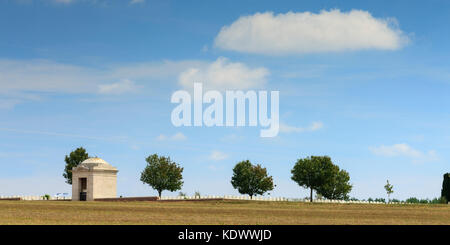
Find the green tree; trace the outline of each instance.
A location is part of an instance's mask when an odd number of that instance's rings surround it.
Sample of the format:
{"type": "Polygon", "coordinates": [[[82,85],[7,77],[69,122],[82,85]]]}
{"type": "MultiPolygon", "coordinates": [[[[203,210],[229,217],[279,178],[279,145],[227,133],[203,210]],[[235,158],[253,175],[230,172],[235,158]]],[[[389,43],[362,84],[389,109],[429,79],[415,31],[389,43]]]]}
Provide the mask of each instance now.
{"type": "Polygon", "coordinates": [[[66,183],[70,184],[71,186],[72,182],[72,168],[77,166],[83,161],[89,158],[89,156],[85,149],[82,147],[80,147],[70,153],[69,156],[65,155],[65,164],[66,162],[65,168],[63,173],[63,177],[66,179],[66,183]]]}
{"type": "Polygon", "coordinates": [[[160,198],[163,190],[175,191],[180,190],[183,184],[182,177],[183,168],[178,165],[174,162],[172,162],[170,158],[162,156],[160,158],[157,154],[153,154],[146,158],[147,165],[143,171],[142,171],[140,180],[144,183],[150,185],[153,189],[157,190],[160,198]]]}
{"type": "Polygon", "coordinates": [[[236,189],[242,194],[248,194],[252,200],[253,195],[261,195],[268,191],[270,191],[274,189],[273,179],[272,176],[268,176],[267,170],[259,164],[253,166],[249,160],[238,162],[233,169],[233,175],[231,181],[232,186],[236,189]]]}
{"type": "Polygon", "coordinates": [[[311,156],[303,159],[298,159],[296,163],[291,171],[292,175],[291,179],[301,186],[310,189],[310,202],[313,202],[313,191],[319,189],[317,188],[323,187],[326,183],[332,179],[334,167],[330,157],[326,156],[311,156]]]}
{"type": "Polygon", "coordinates": [[[348,172],[344,170],[340,170],[340,169],[337,165],[333,165],[332,170],[332,174],[329,180],[328,180],[321,186],[317,187],[317,193],[328,199],[339,200],[345,200],[349,198],[348,194],[351,190],[353,186],[349,183],[350,177],[348,172]]]}
{"type": "Polygon", "coordinates": [[[390,184],[388,180],[387,179],[387,183],[384,187],[387,193],[388,197],[388,202],[390,202],[390,195],[394,192],[393,189],[393,185],[390,184]]]}

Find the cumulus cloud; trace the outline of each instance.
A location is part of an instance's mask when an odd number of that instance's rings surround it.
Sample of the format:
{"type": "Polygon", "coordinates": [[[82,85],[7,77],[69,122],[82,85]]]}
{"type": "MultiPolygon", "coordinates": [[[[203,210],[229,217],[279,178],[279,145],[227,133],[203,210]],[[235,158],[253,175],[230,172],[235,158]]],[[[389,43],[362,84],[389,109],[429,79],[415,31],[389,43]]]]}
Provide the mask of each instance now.
{"type": "Polygon", "coordinates": [[[164,141],[168,140],[175,141],[180,141],[185,140],[188,138],[185,135],[180,132],[178,133],[177,133],[171,136],[167,136],[163,134],[160,134],[156,139],[159,141],[164,141]]]}
{"type": "Polygon", "coordinates": [[[203,83],[203,87],[207,89],[216,89],[220,90],[235,89],[246,89],[262,87],[266,83],[266,78],[269,74],[269,71],[265,68],[250,68],[245,64],[237,62],[231,62],[225,58],[221,57],[209,64],[188,68],[179,75],[179,84],[186,88],[191,88],[195,82],[199,82],[203,83]]]}
{"type": "Polygon", "coordinates": [[[375,49],[384,50],[395,50],[400,48],[410,40],[398,27],[397,21],[393,18],[382,19],[373,17],[369,12],[361,10],[353,10],[349,12],[342,12],[338,10],[322,10],[319,14],[308,12],[291,12],[275,15],[271,12],[257,13],[253,15],[241,17],[230,25],[223,27],[215,39],[215,46],[228,50],[251,53],[279,55],[286,54],[297,54],[375,49]]]}
{"type": "Polygon", "coordinates": [[[209,159],[210,159],[214,161],[219,161],[224,160],[228,158],[228,155],[222,152],[215,150],[213,151],[212,151],[209,157],[209,159]]]}
{"type": "Polygon", "coordinates": [[[126,79],[116,83],[98,85],[99,93],[104,94],[121,94],[125,93],[134,92],[137,90],[137,87],[133,81],[126,79]]]}
{"type": "Polygon", "coordinates": [[[383,145],[376,147],[369,147],[369,149],[373,154],[381,156],[390,157],[406,157],[417,160],[435,160],[437,159],[437,155],[435,151],[431,150],[427,152],[423,152],[419,150],[415,149],[407,144],[403,143],[399,143],[401,144],[388,145],[388,146],[383,145]]]}
{"type": "Polygon", "coordinates": [[[296,133],[309,132],[316,131],[322,128],[323,128],[323,123],[319,121],[315,122],[313,122],[307,127],[298,127],[292,126],[282,123],[280,123],[280,127],[279,129],[281,133],[296,133]]]}

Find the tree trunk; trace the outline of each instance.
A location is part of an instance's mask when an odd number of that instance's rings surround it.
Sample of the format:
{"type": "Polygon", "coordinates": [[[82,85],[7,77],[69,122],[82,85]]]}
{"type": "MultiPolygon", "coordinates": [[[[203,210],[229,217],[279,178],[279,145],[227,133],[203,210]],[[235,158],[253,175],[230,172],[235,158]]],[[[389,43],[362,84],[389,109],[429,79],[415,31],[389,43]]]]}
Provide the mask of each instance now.
{"type": "Polygon", "coordinates": [[[162,191],[160,190],[158,190],[159,199],[161,199],[161,197],[162,191]]]}
{"type": "Polygon", "coordinates": [[[250,195],[250,199],[252,200],[253,195],[250,195]]]}
{"type": "Polygon", "coordinates": [[[313,188],[310,188],[310,202],[313,202],[313,188]]]}

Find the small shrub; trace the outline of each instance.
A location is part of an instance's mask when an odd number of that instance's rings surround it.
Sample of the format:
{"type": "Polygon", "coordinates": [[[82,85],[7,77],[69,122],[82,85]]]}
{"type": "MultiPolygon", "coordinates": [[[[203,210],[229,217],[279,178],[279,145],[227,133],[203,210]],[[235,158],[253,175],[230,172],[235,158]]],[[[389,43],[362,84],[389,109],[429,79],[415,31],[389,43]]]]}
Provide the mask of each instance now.
{"type": "Polygon", "coordinates": [[[373,201],[378,202],[386,203],[384,202],[386,202],[385,198],[377,198],[373,201]]]}
{"type": "Polygon", "coordinates": [[[446,198],[444,197],[439,197],[441,198],[435,198],[433,199],[428,203],[433,204],[447,204],[446,198]]]}
{"type": "Polygon", "coordinates": [[[420,200],[419,199],[414,197],[409,197],[411,198],[406,199],[406,203],[410,203],[415,204],[420,203],[420,200]]]}
{"type": "Polygon", "coordinates": [[[196,191],[194,195],[196,198],[201,198],[201,195],[199,191],[196,191]]]}
{"type": "Polygon", "coordinates": [[[426,204],[430,203],[430,200],[428,199],[422,199],[418,202],[421,204],[426,204]]]}
{"type": "Polygon", "coordinates": [[[187,195],[187,194],[183,192],[179,192],[178,195],[180,197],[184,197],[185,200],[187,195]]]}

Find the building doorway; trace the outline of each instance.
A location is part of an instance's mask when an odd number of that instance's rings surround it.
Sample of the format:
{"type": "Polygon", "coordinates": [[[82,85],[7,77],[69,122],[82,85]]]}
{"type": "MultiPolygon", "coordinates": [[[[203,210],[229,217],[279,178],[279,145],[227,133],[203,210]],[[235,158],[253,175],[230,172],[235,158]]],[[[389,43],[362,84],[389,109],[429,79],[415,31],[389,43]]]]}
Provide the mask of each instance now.
{"type": "Polygon", "coordinates": [[[80,188],[80,196],[79,200],[82,201],[86,201],[87,197],[87,178],[79,178],[80,188]]]}

